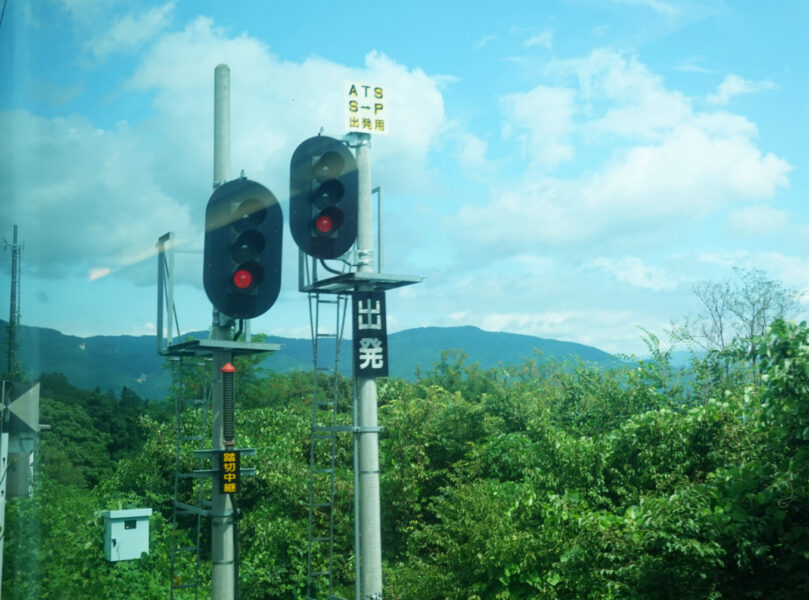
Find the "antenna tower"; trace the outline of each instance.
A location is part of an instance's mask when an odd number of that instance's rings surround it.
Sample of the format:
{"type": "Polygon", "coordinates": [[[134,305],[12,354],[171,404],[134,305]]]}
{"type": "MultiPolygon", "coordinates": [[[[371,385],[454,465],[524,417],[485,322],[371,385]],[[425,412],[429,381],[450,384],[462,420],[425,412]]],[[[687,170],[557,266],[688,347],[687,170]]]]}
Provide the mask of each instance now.
{"type": "Polygon", "coordinates": [[[13,227],[13,241],[10,243],[4,239],[4,249],[11,248],[11,259],[12,257],[11,276],[10,309],[7,330],[7,354],[8,358],[7,373],[10,375],[16,372],[17,331],[20,323],[20,275],[21,271],[20,264],[21,262],[20,257],[24,244],[18,243],[17,226],[16,223],[13,227]]]}

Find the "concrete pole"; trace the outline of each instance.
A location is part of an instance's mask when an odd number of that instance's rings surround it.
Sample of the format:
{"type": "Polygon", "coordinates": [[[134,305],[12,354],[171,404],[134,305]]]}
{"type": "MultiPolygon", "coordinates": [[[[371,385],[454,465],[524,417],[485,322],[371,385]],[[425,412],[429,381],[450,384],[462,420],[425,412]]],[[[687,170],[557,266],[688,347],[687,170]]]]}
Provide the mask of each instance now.
{"type": "MultiPolygon", "coordinates": [[[[235,572],[233,534],[233,515],[232,504],[228,495],[220,493],[219,487],[214,484],[212,492],[212,516],[211,520],[212,532],[212,600],[234,600],[235,572]]],[[[228,65],[220,64],[215,68],[214,119],[214,188],[230,180],[230,71],[228,65]]],[[[224,449],[223,431],[223,404],[222,367],[232,359],[230,351],[215,351],[213,356],[212,373],[212,449],[219,450],[224,449]]],[[[226,340],[230,338],[230,326],[225,316],[214,310],[211,332],[211,339],[226,340]]],[[[216,458],[210,459],[216,463],[216,458]]]]}
{"type": "Polygon", "coordinates": [[[383,230],[383,199],[381,187],[377,186],[374,190],[377,194],[377,273],[383,273],[383,254],[382,250],[383,230]]]}
{"type": "MultiPolygon", "coordinates": [[[[377,428],[377,388],[375,378],[358,378],[358,424],[361,429],[359,434],[359,478],[361,599],[366,600],[382,600],[381,536],[379,482],[378,432],[365,430],[377,428]]],[[[370,136],[366,134],[359,138],[357,149],[357,164],[359,180],[358,233],[358,272],[373,272],[373,225],[371,195],[370,136]]]]}
{"type": "Polygon", "coordinates": [[[213,184],[215,188],[230,180],[230,68],[224,64],[220,64],[215,69],[214,112],[214,167],[213,184]]]}
{"type": "Polygon", "coordinates": [[[358,235],[357,239],[358,259],[358,272],[373,272],[373,226],[370,157],[370,134],[355,134],[357,142],[356,158],[358,174],[358,235]]]}
{"type": "MultiPolygon", "coordinates": [[[[219,487],[215,482],[212,492],[212,600],[233,600],[235,585],[235,560],[233,529],[233,510],[229,495],[220,493],[219,487]]],[[[223,427],[223,379],[221,368],[231,360],[230,351],[215,351],[213,359],[213,376],[212,448],[219,450],[224,450],[223,427]]],[[[212,456],[212,461],[217,460],[212,456]]]]}

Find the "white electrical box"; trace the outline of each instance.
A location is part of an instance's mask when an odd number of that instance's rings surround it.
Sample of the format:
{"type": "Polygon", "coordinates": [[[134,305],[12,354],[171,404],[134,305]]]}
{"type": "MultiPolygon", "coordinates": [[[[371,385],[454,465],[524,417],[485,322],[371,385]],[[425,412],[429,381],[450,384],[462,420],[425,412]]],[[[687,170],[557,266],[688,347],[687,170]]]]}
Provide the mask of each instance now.
{"type": "Polygon", "coordinates": [[[117,561],[139,559],[142,553],[149,553],[149,516],[153,513],[151,508],[140,509],[111,510],[102,512],[105,526],[104,545],[105,558],[109,561],[117,561]]]}

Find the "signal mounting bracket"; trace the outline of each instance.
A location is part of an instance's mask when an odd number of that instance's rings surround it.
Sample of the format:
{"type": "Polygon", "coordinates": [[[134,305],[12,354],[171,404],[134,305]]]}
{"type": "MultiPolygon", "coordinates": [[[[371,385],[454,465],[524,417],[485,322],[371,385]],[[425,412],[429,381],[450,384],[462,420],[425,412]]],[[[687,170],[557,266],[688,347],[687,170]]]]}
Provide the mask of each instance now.
{"type": "Polygon", "coordinates": [[[215,340],[210,339],[204,340],[191,339],[169,345],[160,352],[161,355],[176,356],[204,356],[211,355],[216,351],[229,351],[233,356],[280,351],[281,344],[215,340]]]}
{"type": "Polygon", "coordinates": [[[300,292],[313,292],[337,294],[349,293],[357,289],[362,289],[368,291],[384,291],[418,283],[425,279],[420,276],[413,276],[386,274],[371,272],[348,272],[332,277],[316,280],[307,284],[301,283],[300,292]]]}

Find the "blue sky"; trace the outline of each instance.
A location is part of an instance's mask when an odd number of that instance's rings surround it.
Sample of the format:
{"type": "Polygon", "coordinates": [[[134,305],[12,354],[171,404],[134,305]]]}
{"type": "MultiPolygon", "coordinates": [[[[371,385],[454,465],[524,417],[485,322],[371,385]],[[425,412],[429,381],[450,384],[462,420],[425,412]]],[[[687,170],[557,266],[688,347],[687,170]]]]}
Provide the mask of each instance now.
{"type": "MultiPolygon", "coordinates": [[[[809,125],[809,4],[801,1],[761,2],[640,0],[560,0],[488,3],[411,1],[368,7],[349,3],[244,1],[233,3],[184,0],[133,3],[120,0],[7,0],[0,38],[0,235],[9,240],[15,223],[23,241],[22,322],[80,335],[154,333],[156,299],[154,243],[169,229],[177,234],[177,306],[183,330],[207,329],[211,309],[201,286],[202,229],[212,179],[213,71],[220,62],[231,66],[232,177],[242,171],[274,191],[288,216],[288,162],[297,144],[319,131],[341,137],[344,80],[380,82],[389,94],[389,135],[374,137],[371,155],[374,186],[381,186],[385,200],[385,272],[425,276],[424,283],[388,293],[389,331],[428,325],[467,325],[585,343],[613,352],[644,352],[639,326],[662,335],[672,321],[699,310],[691,289],[698,280],[729,278],[732,267],[761,268],[790,287],[809,291],[808,153],[805,140],[809,125]]],[[[276,306],[253,323],[253,331],[296,337],[308,337],[307,301],[297,290],[297,251],[287,230],[284,243],[283,288],[276,306]]],[[[0,255],[0,298],[8,298],[10,253],[0,255]]]]}

